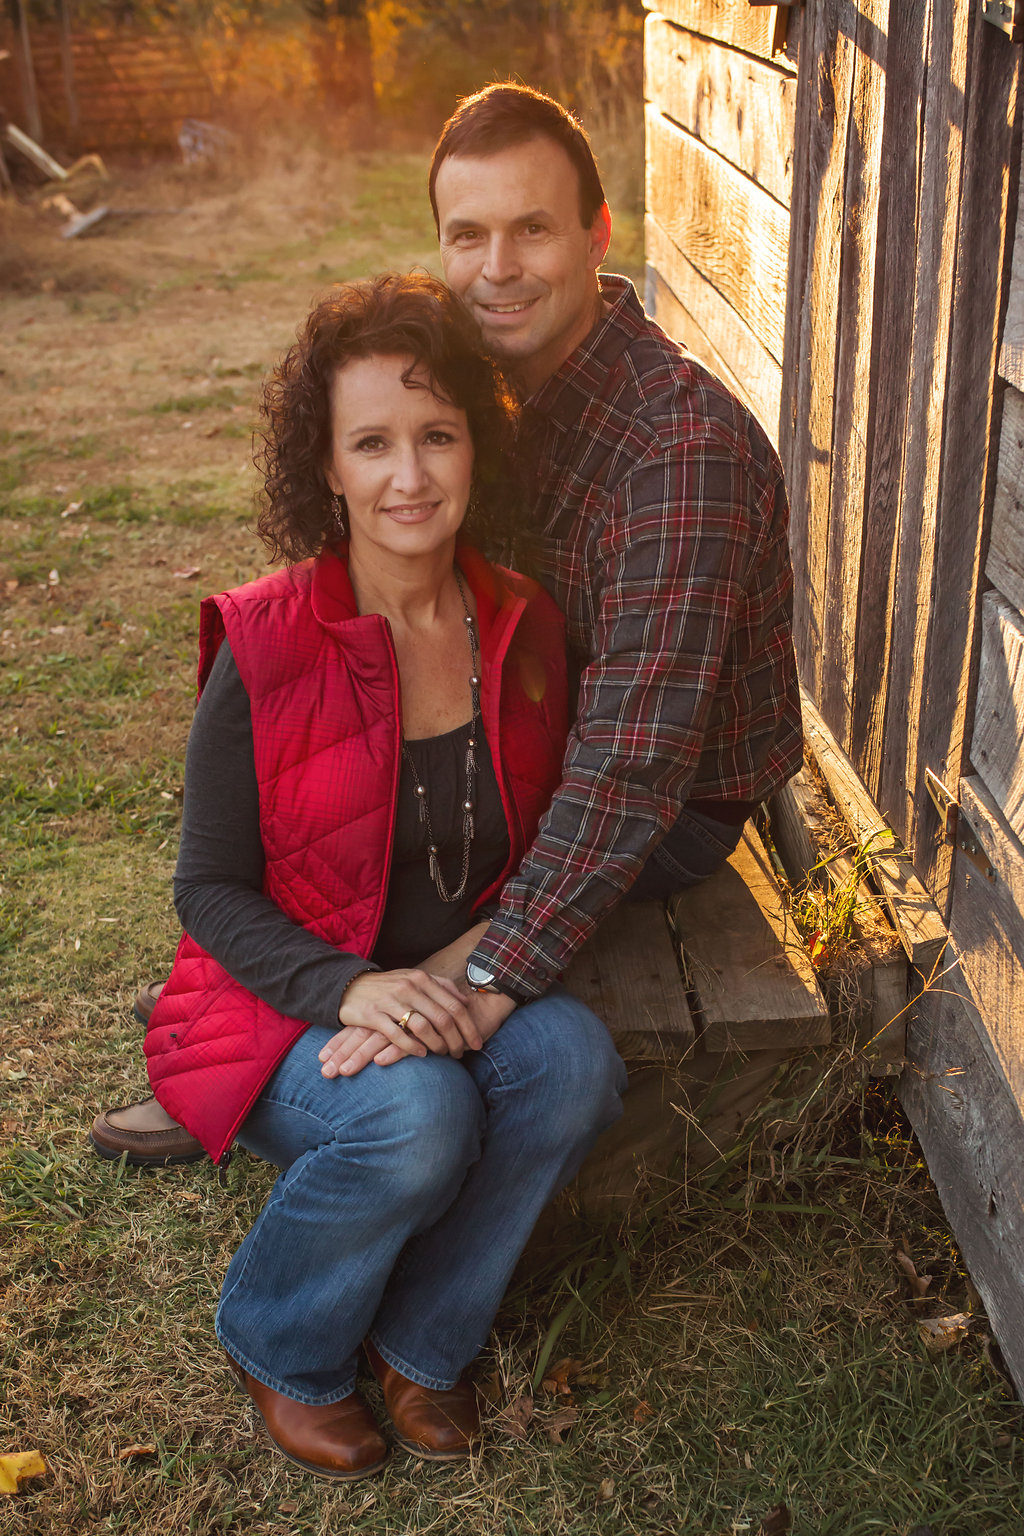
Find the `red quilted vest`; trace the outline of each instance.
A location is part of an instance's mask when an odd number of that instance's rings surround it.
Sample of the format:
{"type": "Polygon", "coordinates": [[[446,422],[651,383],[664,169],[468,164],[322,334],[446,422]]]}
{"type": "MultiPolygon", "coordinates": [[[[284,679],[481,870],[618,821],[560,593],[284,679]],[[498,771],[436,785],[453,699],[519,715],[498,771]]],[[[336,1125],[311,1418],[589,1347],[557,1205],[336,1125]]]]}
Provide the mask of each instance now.
{"type": "MultiPolygon", "coordinates": [[[[381,615],[358,615],[342,547],[239,588],[204,600],[201,619],[199,685],[202,690],[223,636],[227,636],[251,705],[261,833],[266,859],[264,890],[292,919],[344,952],[370,956],[376,941],[385,898],[400,761],[399,684],[389,626],[381,615]]],[[[534,583],[489,564],[469,546],[459,546],[459,564],[476,599],[482,657],[481,708],[511,838],[509,864],[480,901],[486,901],[518,865],[559,780],[567,726],[563,622],[552,600],[534,583]]],[[[220,1160],[272,1072],[307,1025],[258,1000],[185,933],[148,1029],[145,1047],[153,1090],[162,1107],[201,1141],[215,1161],[220,1160]]]]}

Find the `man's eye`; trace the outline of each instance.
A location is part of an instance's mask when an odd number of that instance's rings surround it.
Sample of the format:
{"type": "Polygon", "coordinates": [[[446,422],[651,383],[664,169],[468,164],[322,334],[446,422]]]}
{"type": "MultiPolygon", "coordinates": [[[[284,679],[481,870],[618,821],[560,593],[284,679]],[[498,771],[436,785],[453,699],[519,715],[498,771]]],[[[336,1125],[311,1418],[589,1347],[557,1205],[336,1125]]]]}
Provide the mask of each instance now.
{"type": "Polygon", "coordinates": [[[545,232],[545,226],[538,223],[530,223],[525,228],[525,232],[528,234],[540,234],[545,232]]]}

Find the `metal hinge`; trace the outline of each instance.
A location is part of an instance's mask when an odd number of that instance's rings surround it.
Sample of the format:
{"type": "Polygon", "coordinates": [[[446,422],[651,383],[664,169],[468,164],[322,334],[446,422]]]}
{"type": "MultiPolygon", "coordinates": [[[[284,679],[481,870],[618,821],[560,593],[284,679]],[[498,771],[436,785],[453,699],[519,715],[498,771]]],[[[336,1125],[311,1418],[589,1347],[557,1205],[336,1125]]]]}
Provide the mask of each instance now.
{"type": "Polygon", "coordinates": [[[1024,37],[1024,0],[981,0],[982,18],[1008,35],[1013,42],[1020,42],[1024,37]]]}
{"type": "Polygon", "coordinates": [[[976,829],[972,825],[957,798],[930,769],[925,769],[926,788],[942,819],[938,841],[956,848],[979,869],[986,879],[995,883],[997,875],[986,853],[976,829]]]}

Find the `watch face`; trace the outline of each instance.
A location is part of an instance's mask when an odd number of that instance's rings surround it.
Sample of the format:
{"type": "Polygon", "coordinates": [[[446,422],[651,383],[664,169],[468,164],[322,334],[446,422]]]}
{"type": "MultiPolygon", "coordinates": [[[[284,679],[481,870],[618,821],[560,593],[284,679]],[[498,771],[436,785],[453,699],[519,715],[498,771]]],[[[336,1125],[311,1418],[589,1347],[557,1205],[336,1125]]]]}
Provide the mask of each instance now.
{"type": "Polygon", "coordinates": [[[468,962],[466,970],[466,980],[472,988],[487,988],[494,985],[494,975],[473,962],[468,962]]]}

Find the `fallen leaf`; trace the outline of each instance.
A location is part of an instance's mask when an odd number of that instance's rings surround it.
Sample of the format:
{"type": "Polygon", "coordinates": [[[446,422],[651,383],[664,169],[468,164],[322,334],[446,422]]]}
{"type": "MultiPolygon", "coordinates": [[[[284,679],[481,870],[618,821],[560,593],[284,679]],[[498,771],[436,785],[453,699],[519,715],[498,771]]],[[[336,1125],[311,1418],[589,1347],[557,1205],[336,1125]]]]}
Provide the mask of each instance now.
{"type": "Polygon", "coordinates": [[[16,577],[10,579],[6,579],[4,583],[5,591],[11,594],[19,588],[19,581],[16,577]]]}
{"type": "Polygon", "coordinates": [[[60,584],[60,576],[59,572],[56,568],[52,568],[49,572],[48,577],[48,585],[52,587],[60,584]]]}
{"type": "Polygon", "coordinates": [[[570,1382],[579,1377],[584,1369],[584,1363],[577,1359],[567,1357],[558,1361],[548,1372],[541,1384],[541,1390],[550,1394],[568,1395],[571,1390],[570,1382]]]}
{"type": "Polygon", "coordinates": [[[298,1504],[292,1500],[287,1500],[278,1505],[278,1513],[285,1515],[290,1515],[295,1513],[298,1508],[298,1504]]]}
{"type": "Polygon", "coordinates": [[[559,1445],[563,1443],[563,1431],[569,1428],[577,1421],[578,1411],[575,1406],[565,1406],[556,1410],[545,1422],[545,1427],[549,1440],[553,1443],[559,1445]]]}
{"type": "Polygon", "coordinates": [[[748,1451],[745,1451],[743,1457],[745,1469],[751,1472],[753,1469],[753,1461],[748,1451]]]}
{"type": "Polygon", "coordinates": [[[779,1503],[767,1512],[762,1518],[756,1532],[756,1536],[783,1536],[791,1530],[792,1524],[792,1519],[790,1511],[785,1503],[779,1503]]]}
{"type": "Polygon", "coordinates": [[[24,1452],[0,1454],[0,1494],[16,1494],[19,1490],[19,1484],[22,1480],[46,1475],[47,1467],[41,1454],[36,1449],[24,1452]]]}
{"type": "Polygon", "coordinates": [[[943,1352],[955,1346],[966,1336],[969,1322],[968,1314],[958,1313],[930,1319],[920,1320],[918,1332],[931,1352],[943,1352]]]}
{"type": "Polygon", "coordinates": [[[633,1419],[636,1424],[641,1424],[645,1422],[653,1416],[654,1412],[647,1400],[642,1400],[636,1403],[633,1413],[633,1419]]]}
{"type": "Polygon", "coordinates": [[[518,1398],[496,1418],[495,1423],[498,1429],[518,1439],[524,1440],[528,1439],[528,1427],[534,1415],[535,1404],[531,1396],[524,1394],[518,1398]]]}
{"type": "Polygon", "coordinates": [[[602,1480],[599,1486],[598,1493],[598,1498],[604,1502],[614,1497],[616,1485],[614,1478],[609,1477],[602,1480]]]}
{"type": "Polygon", "coordinates": [[[899,1248],[895,1255],[896,1261],[909,1283],[915,1299],[920,1299],[924,1297],[932,1281],[932,1276],[920,1276],[913,1261],[907,1252],[899,1248]]]}
{"type": "Polygon", "coordinates": [[[121,1449],[117,1454],[117,1460],[124,1461],[139,1456],[156,1454],[156,1446],[152,1444],[134,1444],[121,1449]]]}
{"type": "Polygon", "coordinates": [[[1002,1434],[995,1437],[993,1443],[996,1448],[1005,1449],[1013,1444],[1013,1436],[1008,1434],[1002,1434]]]}
{"type": "Polygon", "coordinates": [[[199,575],[202,567],[196,566],[189,566],[173,570],[171,576],[178,579],[189,579],[199,575]]]}
{"type": "Polygon", "coordinates": [[[485,1378],[477,1384],[479,1393],[491,1407],[496,1407],[502,1397],[502,1385],[501,1376],[499,1370],[494,1370],[485,1378]]]}
{"type": "Polygon", "coordinates": [[[65,519],[80,511],[83,505],[83,501],[71,501],[60,514],[61,518],[65,519]]]}
{"type": "Polygon", "coordinates": [[[812,934],[808,942],[809,957],[813,965],[820,967],[827,963],[829,956],[827,943],[822,932],[819,930],[812,934]]]}

